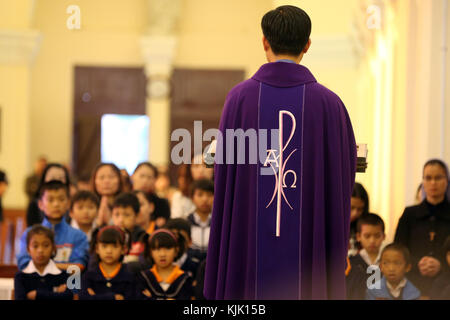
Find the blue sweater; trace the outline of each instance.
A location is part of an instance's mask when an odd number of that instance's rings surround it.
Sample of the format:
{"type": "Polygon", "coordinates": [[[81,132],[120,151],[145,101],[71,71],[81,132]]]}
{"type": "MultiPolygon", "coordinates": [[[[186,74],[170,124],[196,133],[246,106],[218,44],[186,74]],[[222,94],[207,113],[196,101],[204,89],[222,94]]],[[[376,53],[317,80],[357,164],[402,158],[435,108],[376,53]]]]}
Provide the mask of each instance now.
{"type": "MultiPolygon", "coordinates": [[[[68,224],[64,218],[59,224],[53,225],[45,218],[43,219],[42,225],[54,231],[55,235],[55,242],[57,253],[53,260],[57,263],[70,263],[79,264],[86,266],[88,259],[88,254],[89,244],[86,235],[80,230],[75,229],[68,224]]],[[[31,227],[24,232],[20,240],[19,252],[16,256],[19,270],[25,268],[31,259],[30,255],[28,254],[26,240],[27,235],[31,227]]]]}
{"type": "Polygon", "coordinates": [[[366,296],[366,300],[376,300],[380,299],[385,300],[416,300],[420,298],[421,294],[419,290],[408,280],[399,297],[395,298],[391,295],[387,285],[385,277],[382,277],[380,287],[380,289],[367,289],[366,296]]]}

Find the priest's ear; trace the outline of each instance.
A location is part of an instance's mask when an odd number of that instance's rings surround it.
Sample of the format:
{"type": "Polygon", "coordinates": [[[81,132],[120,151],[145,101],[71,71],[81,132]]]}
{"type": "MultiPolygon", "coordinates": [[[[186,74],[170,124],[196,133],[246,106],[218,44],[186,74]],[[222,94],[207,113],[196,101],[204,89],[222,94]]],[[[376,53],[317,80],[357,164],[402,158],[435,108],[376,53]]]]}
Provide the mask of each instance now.
{"type": "Polygon", "coordinates": [[[309,38],[307,43],[302,51],[303,54],[306,54],[308,51],[311,45],[311,39],[309,38]]]}

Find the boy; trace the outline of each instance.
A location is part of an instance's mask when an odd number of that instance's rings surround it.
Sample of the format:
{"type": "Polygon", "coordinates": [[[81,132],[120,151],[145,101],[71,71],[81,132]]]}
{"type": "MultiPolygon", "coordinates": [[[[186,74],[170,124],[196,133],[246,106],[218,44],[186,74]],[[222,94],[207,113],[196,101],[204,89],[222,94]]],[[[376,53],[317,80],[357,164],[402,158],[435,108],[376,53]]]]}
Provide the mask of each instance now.
{"type": "Polygon", "coordinates": [[[366,300],[416,300],[420,298],[421,294],[420,292],[405,276],[411,269],[410,255],[408,249],[401,244],[393,243],[384,248],[381,255],[380,267],[383,277],[375,283],[375,287],[367,290],[366,300]]]}
{"type": "Polygon", "coordinates": [[[195,256],[202,260],[206,257],[206,252],[208,248],[211,220],[211,213],[213,205],[214,195],[214,184],[211,180],[205,179],[194,181],[192,192],[192,200],[196,208],[195,212],[190,214],[187,219],[191,223],[192,249],[196,251],[195,256]]]}
{"type": "Polygon", "coordinates": [[[191,277],[195,278],[197,270],[199,266],[200,261],[195,255],[193,251],[190,247],[192,243],[191,234],[191,223],[185,219],[179,218],[174,219],[170,219],[166,224],[164,228],[168,229],[180,236],[184,237],[185,241],[184,240],[185,246],[183,255],[175,262],[184,271],[188,273],[191,277]]]}
{"type": "Polygon", "coordinates": [[[113,204],[112,217],[113,224],[129,232],[130,236],[129,246],[130,244],[130,250],[124,258],[124,263],[132,261],[137,261],[139,256],[144,251],[144,246],[142,239],[146,232],[141,227],[136,224],[136,219],[140,209],[140,204],[136,195],[132,193],[128,192],[127,193],[123,193],[117,196],[113,204]]]}
{"type": "Polygon", "coordinates": [[[77,192],[72,199],[70,207],[70,216],[72,220],[70,224],[73,228],[78,229],[84,232],[87,236],[89,243],[91,240],[92,231],[95,229],[95,219],[96,219],[99,207],[99,200],[97,196],[93,193],[89,191],[82,190],[77,192]]]}
{"type": "MultiPolygon", "coordinates": [[[[82,269],[86,266],[88,258],[88,243],[86,235],[80,230],[74,229],[65,221],[64,216],[69,208],[69,191],[67,185],[58,180],[51,180],[43,185],[39,192],[39,199],[38,204],[40,209],[45,215],[42,225],[54,231],[55,235],[56,254],[53,259],[59,269],[66,270],[68,266],[75,264],[82,269]]],[[[18,268],[21,270],[27,266],[31,258],[27,250],[27,245],[26,241],[28,232],[32,228],[28,228],[21,237],[19,252],[17,255],[18,268]]]]}
{"type": "Polygon", "coordinates": [[[364,300],[367,287],[367,279],[371,276],[371,272],[368,273],[368,267],[372,265],[379,266],[380,252],[381,245],[385,238],[385,226],[383,220],[377,214],[368,214],[362,216],[358,219],[356,231],[356,239],[361,245],[362,249],[357,255],[349,257],[350,271],[346,279],[347,287],[347,299],[352,300],[364,300]]]}

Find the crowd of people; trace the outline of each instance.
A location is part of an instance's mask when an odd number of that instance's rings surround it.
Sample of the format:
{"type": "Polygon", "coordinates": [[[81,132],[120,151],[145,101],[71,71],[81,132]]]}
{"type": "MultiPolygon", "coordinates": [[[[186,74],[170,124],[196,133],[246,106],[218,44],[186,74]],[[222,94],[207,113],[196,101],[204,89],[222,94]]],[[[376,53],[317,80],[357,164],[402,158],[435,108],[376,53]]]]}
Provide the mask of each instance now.
{"type": "MultiPolygon", "coordinates": [[[[201,164],[183,165],[178,168],[178,189],[169,191],[156,167],[148,162],[140,163],[131,176],[111,163],[99,163],[89,179],[80,179],[75,183],[66,167],[57,163],[47,164],[40,159],[36,165],[35,175],[27,179],[26,190],[30,200],[26,217],[28,228],[21,237],[17,261],[19,271],[15,278],[15,299],[72,299],[95,300],[152,299],[203,299],[203,284],[214,195],[213,170],[201,164]],[[74,264],[81,272],[81,286],[72,288],[67,286],[74,264]]],[[[419,187],[417,204],[406,208],[397,225],[394,242],[385,244],[385,225],[383,219],[369,210],[369,195],[361,184],[355,183],[351,200],[350,236],[346,275],[347,283],[347,298],[351,300],[378,299],[410,300],[415,299],[450,299],[450,213],[449,172],[445,163],[439,160],[430,160],[423,167],[423,181],[419,187]]]]}

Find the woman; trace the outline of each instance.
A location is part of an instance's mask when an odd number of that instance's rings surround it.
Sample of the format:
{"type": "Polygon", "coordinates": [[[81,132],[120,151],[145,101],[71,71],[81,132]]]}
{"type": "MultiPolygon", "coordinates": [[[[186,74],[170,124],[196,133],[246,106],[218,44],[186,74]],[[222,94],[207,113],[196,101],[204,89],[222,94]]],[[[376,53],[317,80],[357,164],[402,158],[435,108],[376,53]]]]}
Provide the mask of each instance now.
{"type": "Polygon", "coordinates": [[[395,237],[395,241],[404,245],[410,250],[413,267],[408,277],[421,291],[423,296],[427,296],[433,281],[439,273],[445,262],[443,247],[445,239],[450,235],[450,203],[448,202],[449,182],[449,172],[446,164],[440,160],[434,159],[429,161],[424,165],[423,172],[423,190],[425,194],[425,198],[420,204],[406,208],[398,224],[395,237]]]}
{"type": "Polygon", "coordinates": [[[350,236],[348,256],[356,255],[360,249],[360,245],[356,240],[356,228],[358,220],[361,216],[369,214],[369,197],[367,192],[362,184],[356,182],[353,189],[351,200],[350,232],[350,236]]]}

